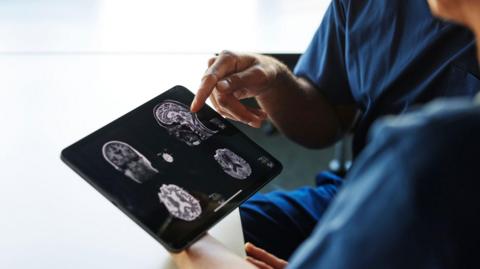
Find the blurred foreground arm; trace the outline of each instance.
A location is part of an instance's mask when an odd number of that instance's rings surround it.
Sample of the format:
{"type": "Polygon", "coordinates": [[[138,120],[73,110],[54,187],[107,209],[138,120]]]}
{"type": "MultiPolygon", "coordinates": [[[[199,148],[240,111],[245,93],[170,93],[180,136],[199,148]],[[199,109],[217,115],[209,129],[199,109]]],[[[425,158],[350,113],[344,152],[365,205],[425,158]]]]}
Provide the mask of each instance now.
{"type": "Polygon", "coordinates": [[[172,257],[179,269],[214,269],[218,268],[239,269],[258,269],[255,266],[229,251],[228,249],[215,239],[208,234],[186,250],[176,254],[172,254],[172,257]]]}
{"type": "Polygon", "coordinates": [[[245,260],[234,254],[226,248],[219,242],[208,234],[186,250],[177,254],[172,254],[172,257],[179,269],[213,269],[217,268],[242,269],[283,269],[289,264],[285,261],[278,258],[262,249],[255,246],[249,243],[246,244],[245,249],[248,256],[245,260]]]}

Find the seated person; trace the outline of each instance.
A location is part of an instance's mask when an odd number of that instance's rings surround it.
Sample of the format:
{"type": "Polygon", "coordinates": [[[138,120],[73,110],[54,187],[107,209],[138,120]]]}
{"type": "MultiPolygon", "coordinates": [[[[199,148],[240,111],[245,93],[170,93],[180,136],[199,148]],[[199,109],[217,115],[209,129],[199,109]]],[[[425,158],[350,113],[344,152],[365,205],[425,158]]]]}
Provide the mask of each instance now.
{"type": "MultiPolygon", "coordinates": [[[[478,65],[475,60],[475,49],[474,37],[468,29],[438,20],[432,16],[425,0],[391,0],[387,2],[375,0],[363,1],[333,0],[321,25],[308,48],[301,58],[293,74],[282,64],[272,58],[256,55],[225,52],[210,60],[209,66],[192,106],[192,111],[197,111],[209,96],[218,111],[226,117],[258,127],[267,116],[277,128],[293,140],[308,147],[321,147],[331,145],[354,127],[354,154],[358,155],[366,143],[366,134],[373,121],[385,115],[400,114],[417,104],[425,103],[438,97],[467,96],[473,97],[480,88],[478,65]],[[262,109],[256,109],[244,106],[237,100],[254,96],[262,109]]],[[[309,187],[287,192],[276,192],[256,195],[240,208],[245,239],[286,260],[293,252],[311,233],[342,184],[342,179],[331,174],[318,175],[319,186],[315,188],[309,187]],[[281,234],[283,244],[278,243],[281,234]]]]}
{"type": "MultiPolygon", "coordinates": [[[[440,105],[436,104],[428,106],[424,111],[378,123],[371,133],[371,143],[359,157],[350,173],[345,188],[320,222],[312,235],[307,232],[305,236],[309,238],[295,254],[289,266],[293,268],[430,268],[460,268],[473,259],[468,250],[479,238],[474,228],[478,226],[479,206],[475,199],[476,183],[474,179],[478,177],[473,156],[480,150],[478,141],[480,110],[467,103],[458,101],[440,105]]],[[[302,105],[293,110],[297,114],[307,116],[307,112],[297,111],[305,109],[326,113],[326,121],[311,116],[301,118],[321,126],[335,125],[329,131],[341,129],[349,109],[341,106],[329,106],[326,98],[318,93],[307,80],[283,76],[289,72],[279,73],[268,64],[258,68],[262,63],[248,56],[240,57],[227,53],[211,61],[210,76],[206,76],[199,95],[192,105],[192,110],[198,109],[202,102],[212,93],[212,102],[223,107],[223,114],[255,125],[265,117],[265,112],[239,106],[237,98],[254,95],[270,118],[278,125],[289,131],[292,138],[314,143],[308,133],[298,132],[278,123],[290,123],[299,128],[305,126],[281,109],[293,103],[303,101],[302,105]],[[253,65],[254,69],[243,73],[245,68],[253,65]],[[220,71],[224,65],[235,67],[220,71]],[[261,75],[258,83],[252,76],[261,75]],[[320,101],[318,106],[313,105],[313,101],[320,101]],[[237,83],[243,86],[233,87],[237,83]]],[[[388,71],[410,74],[402,81],[397,77],[393,82],[418,87],[419,92],[402,92],[402,87],[390,85],[384,78],[377,84],[372,84],[370,76],[379,75],[369,70],[361,70],[358,57],[351,63],[366,74],[354,73],[362,86],[394,87],[387,92],[352,92],[351,96],[363,106],[363,121],[369,112],[379,115],[384,111],[394,111],[398,104],[404,110],[427,94],[426,85],[432,83],[440,88],[438,93],[445,95],[455,95],[461,92],[457,85],[451,84],[452,79],[476,92],[478,82],[473,74],[463,73],[462,77],[467,82],[462,84],[456,67],[443,74],[448,78],[445,85],[433,83],[443,79],[428,66],[421,65],[415,57],[427,57],[424,45],[433,49],[435,42],[450,40],[449,45],[458,44],[451,25],[438,23],[439,31],[429,36],[420,30],[426,40],[423,44],[417,31],[417,44],[411,44],[412,58],[384,59],[398,62],[389,64],[418,64],[424,77],[427,72],[425,68],[432,72],[424,83],[415,84],[415,74],[393,68],[388,71]],[[449,86],[454,87],[453,93],[448,94],[449,86]],[[417,47],[423,48],[423,53],[418,54],[417,47]],[[401,98],[388,97],[388,92],[401,98]]],[[[250,258],[251,264],[246,263],[225,250],[212,239],[207,237],[181,254],[174,256],[181,268],[221,268],[227,264],[232,268],[251,268],[252,263],[261,268],[274,268],[286,266],[286,262],[250,245],[246,251],[256,258],[250,258]]],[[[480,24],[474,24],[479,13],[478,2],[464,0],[431,2],[435,12],[448,11],[451,17],[472,27],[476,34],[480,34],[480,24]],[[452,3],[459,9],[443,8],[452,3]]],[[[291,235],[286,232],[276,234],[271,245],[286,245],[291,235]]],[[[445,47],[430,63],[436,63],[448,51],[445,47]]],[[[322,80],[334,79],[320,77],[324,70],[315,70],[322,80]]],[[[403,1],[406,8],[414,2],[403,1]]],[[[285,201],[297,202],[286,195],[285,201]]],[[[387,73],[388,80],[393,79],[394,74],[387,73]]],[[[461,50],[454,54],[454,58],[462,54],[461,50]]],[[[324,53],[317,52],[319,56],[330,57],[324,53]]],[[[303,196],[310,200],[310,196],[306,191],[303,196]]],[[[339,8],[343,2],[333,2],[339,8]]],[[[339,98],[332,93],[330,99],[339,98]]],[[[348,7],[354,7],[353,1],[348,7]]],[[[332,13],[332,7],[326,17],[332,13]]],[[[263,204],[271,202],[266,199],[263,204]]],[[[402,50],[398,47],[391,50],[402,50]]],[[[443,65],[435,67],[442,69],[443,65]]]]}

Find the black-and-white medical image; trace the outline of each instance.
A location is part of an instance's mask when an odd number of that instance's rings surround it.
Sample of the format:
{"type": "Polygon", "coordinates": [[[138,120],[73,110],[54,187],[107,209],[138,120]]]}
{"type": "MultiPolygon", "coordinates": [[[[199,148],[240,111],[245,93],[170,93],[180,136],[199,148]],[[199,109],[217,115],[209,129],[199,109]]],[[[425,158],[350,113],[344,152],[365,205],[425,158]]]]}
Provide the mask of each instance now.
{"type": "Polygon", "coordinates": [[[164,161],[168,163],[172,163],[174,162],[174,158],[172,153],[169,152],[165,149],[164,151],[157,154],[157,156],[161,157],[163,161],[164,161]]]}
{"type": "Polygon", "coordinates": [[[138,183],[144,183],[158,173],[158,170],[153,167],[148,159],[139,152],[134,148],[128,144],[124,142],[118,141],[109,141],[103,145],[102,149],[102,153],[105,160],[109,163],[117,170],[121,172],[126,176],[134,181],[138,183]]]}
{"type": "Polygon", "coordinates": [[[208,196],[209,200],[210,200],[218,204],[221,204],[225,202],[225,198],[221,194],[217,193],[213,193],[208,196]]]}
{"type": "Polygon", "coordinates": [[[164,184],[160,187],[160,191],[158,194],[161,203],[163,203],[171,215],[179,219],[186,221],[192,221],[198,218],[202,214],[202,209],[199,201],[194,197],[186,191],[180,187],[172,184],[164,184]]]}
{"type": "Polygon", "coordinates": [[[262,164],[268,167],[268,168],[272,168],[274,167],[274,163],[268,158],[264,156],[262,156],[257,159],[261,164],[262,164]]]}
{"type": "Polygon", "coordinates": [[[219,129],[223,130],[227,127],[226,125],[221,119],[217,118],[213,118],[209,121],[213,124],[219,129]]]}
{"type": "Polygon", "coordinates": [[[202,141],[206,140],[216,133],[218,132],[208,128],[198,119],[197,115],[191,112],[187,106],[179,102],[172,100],[166,100],[154,107],[154,116],[159,124],[167,130],[169,134],[184,142],[189,146],[196,146],[200,145],[202,141]]]}
{"type": "Polygon", "coordinates": [[[236,154],[230,150],[225,148],[217,149],[215,152],[214,158],[222,168],[224,172],[233,177],[239,179],[246,179],[251,174],[252,170],[249,164],[241,157],[236,154]]]}
{"type": "Polygon", "coordinates": [[[189,106],[194,98],[194,94],[179,85],[165,92],[62,150],[62,160],[82,176],[96,189],[156,239],[171,249],[179,250],[193,242],[200,234],[208,231],[212,224],[233,210],[281,171],[281,164],[239,130],[234,124],[206,106],[196,113],[191,113],[189,106]]]}

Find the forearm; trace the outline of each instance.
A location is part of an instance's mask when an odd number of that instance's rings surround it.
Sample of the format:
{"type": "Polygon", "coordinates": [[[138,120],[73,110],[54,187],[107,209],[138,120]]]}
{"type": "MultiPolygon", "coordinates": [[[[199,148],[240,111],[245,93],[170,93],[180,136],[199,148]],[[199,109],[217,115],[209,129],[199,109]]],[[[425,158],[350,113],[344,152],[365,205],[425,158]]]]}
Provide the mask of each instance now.
{"type": "Polygon", "coordinates": [[[345,108],[333,107],[307,80],[295,77],[284,64],[271,57],[253,54],[239,54],[227,51],[220,54],[217,58],[212,58],[210,66],[203,78],[196,96],[191,106],[192,112],[197,112],[209,97],[216,110],[225,117],[245,123],[253,127],[259,127],[261,123],[268,115],[279,130],[285,134],[291,139],[307,147],[316,148],[329,146],[339,138],[352,123],[355,113],[355,106],[345,108]],[[261,110],[247,107],[238,101],[249,97],[255,97],[262,108],[261,110]]]}
{"type": "MultiPolygon", "coordinates": [[[[230,253],[226,254],[217,254],[209,252],[210,253],[195,253],[196,256],[191,256],[187,258],[182,257],[180,262],[176,262],[179,269],[221,269],[225,268],[232,269],[258,269],[243,259],[230,253]]],[[[177,254],[180,255],[190,255],[186,253],[177,254]]]]}
{"type": "Polygon", "coordinates": [[[329,146],[339,138],[344,132],[345,126],[334,107],[305,79],[295,77],[286,67],[279,67],[282,69],[279,73],[274,85],[262,95],[257,97],[257,101],[262,108],[269,116],[271,120],[278,129],[288,137],[294,141],[307,147],[314,148],[319,148],[329,146]]]}
{"type": "Polygon", "coordinates": [[[225,268],[232,269],[257,269],[257,268],[245,260],[231,252],[212,237],[208,235],[197,242],[188,249],[178,254],[171,254],[178,268],[183,269],[221,269],[225,268]]]}

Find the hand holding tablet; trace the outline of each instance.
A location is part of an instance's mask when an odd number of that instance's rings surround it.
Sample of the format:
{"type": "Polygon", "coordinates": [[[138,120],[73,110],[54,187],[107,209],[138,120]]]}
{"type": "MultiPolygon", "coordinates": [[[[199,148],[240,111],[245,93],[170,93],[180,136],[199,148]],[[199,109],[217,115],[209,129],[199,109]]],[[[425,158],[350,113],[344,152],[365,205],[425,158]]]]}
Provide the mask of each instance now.
{"type": "Polygon", "coordinates": [[[190,111],[189,106],[195,96],[184,87],[176,86],[63,150],[62,159],[96,189],[170,251],[177,252],[182,250],[206,233],[211,227],[276,176],[282,169],[281,164],[274,158],[212,109],[206,106],[196,113],[190,111]]]}

